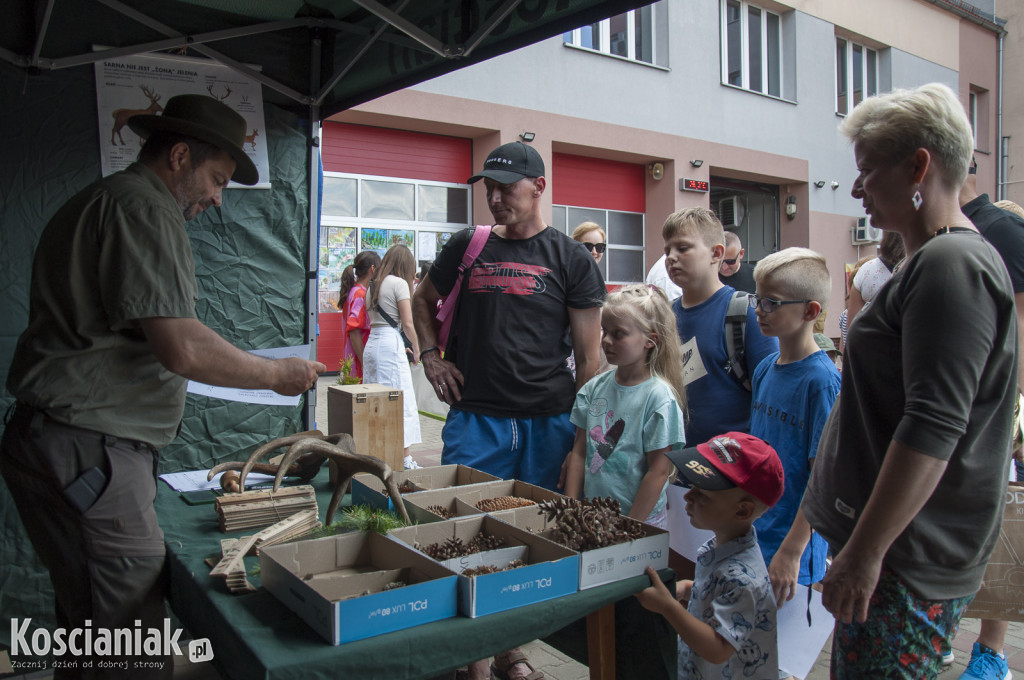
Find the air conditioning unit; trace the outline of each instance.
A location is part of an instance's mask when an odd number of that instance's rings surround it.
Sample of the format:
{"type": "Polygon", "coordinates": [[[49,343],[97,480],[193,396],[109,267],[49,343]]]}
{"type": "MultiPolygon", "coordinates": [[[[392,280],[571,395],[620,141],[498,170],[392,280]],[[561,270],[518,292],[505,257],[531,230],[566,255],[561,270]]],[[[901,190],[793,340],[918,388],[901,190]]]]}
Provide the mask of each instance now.
{"type": "Polygon", "coordinates": [[[731,196],[718,201],[718,216],[725,229],[735,228],[741,226],[745,215],[745,210],[740,196],[731,196]]]}
{"type": "Polygon", "coordinates": [[[868,217],[862,217],[857,220],[856,226],[852,229],[852,245],[861,245],[881,242],[884,230],[870,226],[868,217]]]}

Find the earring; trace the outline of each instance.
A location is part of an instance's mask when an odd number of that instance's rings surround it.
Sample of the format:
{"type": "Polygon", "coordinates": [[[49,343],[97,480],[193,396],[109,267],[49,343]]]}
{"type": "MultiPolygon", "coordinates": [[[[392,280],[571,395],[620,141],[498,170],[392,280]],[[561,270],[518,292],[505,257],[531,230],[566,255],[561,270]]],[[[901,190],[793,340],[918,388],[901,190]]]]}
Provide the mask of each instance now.
{"type": "Polygon", "coordinates": [[[920,192],[918,183],[915,187],[915,191],[911,199],[915,210],[919,210],[923,202],[923,198],[920,192]]]}

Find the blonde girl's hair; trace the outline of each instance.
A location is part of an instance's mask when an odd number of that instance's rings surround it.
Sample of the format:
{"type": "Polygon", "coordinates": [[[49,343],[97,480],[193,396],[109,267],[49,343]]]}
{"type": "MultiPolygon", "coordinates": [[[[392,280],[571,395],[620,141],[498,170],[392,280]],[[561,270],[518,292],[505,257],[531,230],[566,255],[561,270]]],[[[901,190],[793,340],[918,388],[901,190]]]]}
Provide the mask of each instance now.
{"type": "Polygon", "coordinates": [[[571,236],[572,240],[579,241],[588,233],[594,231],[598,231],[601,235],[601,239],[606,241],[606,234],[599,224],[591,221],[586,221],[579,224],[574,230],[571,236]]]}
{"type": "Polygon", "coordinates": [[[376,309],[379,297],[380,285],[388,275],[396,276],[408,282],[410,293],[413,289],[413,284],[416,271],[416,262],[411,250],[405,244],[397,244],[388,249],[374,275],[368,294],[368,304],[370,310],[376,309]]]}
{"type": "Polygon", "coordinates": [[[676,327],[675,318],[665,293],[656,287],[643,284],[627,285],[609,294],[603,307],[617,314],[627,314],[633,319],[644,334],[654,339],[655,345],[648,353],[647,364],[652,374],[666,382],[670,387],[681,410],[687,413],[687,405],[683,377],[682,349],[676,327]]]}

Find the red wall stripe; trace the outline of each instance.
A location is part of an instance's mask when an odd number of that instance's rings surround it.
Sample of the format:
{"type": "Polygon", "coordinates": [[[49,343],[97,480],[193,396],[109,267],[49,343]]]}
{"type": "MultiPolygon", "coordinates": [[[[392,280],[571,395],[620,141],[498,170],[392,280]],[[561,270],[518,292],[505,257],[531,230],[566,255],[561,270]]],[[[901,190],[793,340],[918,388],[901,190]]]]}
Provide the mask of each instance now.
{"type": "Polygon", "coordinates": [[[469,139],[366,126],[331,122],[323,122],[321,156],[326,171],[459,183],[464,183],[472,173],[472,143],[469,139]]]}
{"type": "Polygon", "coordinates": [[[339,365],[344,349],[344,337],[341,331],[342,316],[341,312],[329,313],[320,312],[318,319],[320,333],[317,345],[317,360],[324,364],[329,373],[339,372],[339,365]]]}
{"type": "Polygon", "coordinates": [[[554,204],[635,212],[646,212],[644,166],[636,164],[564,154],[554,153],[552,157],[552,199],[554,204]]]}

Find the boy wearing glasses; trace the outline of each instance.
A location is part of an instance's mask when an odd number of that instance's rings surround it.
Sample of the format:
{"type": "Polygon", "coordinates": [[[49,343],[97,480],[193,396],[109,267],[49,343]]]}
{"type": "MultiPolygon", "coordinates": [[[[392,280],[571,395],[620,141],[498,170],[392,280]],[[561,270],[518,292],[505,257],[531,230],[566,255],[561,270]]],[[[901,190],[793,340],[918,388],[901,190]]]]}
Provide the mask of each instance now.
{"type": "MultiPolygon", "coordinates": [[[[705,442],[720,433],[730,431],[749,432],[751,393],[730,370],[726,338],[726,318],[735,290],[720,281],[718,275],[725,249],[725,232],[717,216],[707,208],[695,207],[677,211],[669,216],[663,226],[667,270],[672,280],[684,291],[672,305],[678,332],[683,346],[684,374],[689,414],[686,429],[686,442],[705,442]]],[[[750,376],[761,360],[778,349],[778,341],[763,335],[758,327],[754,309],[747,309],[744,339],[746,375],[750,376]]]]}
{"type": "Polygon", "coordinates": [[[751,434],[772,444],[781,459],[785,473],[785,489],[779,502],[754,522],[759,543],[779,606],[793,597],[796,583],[808,586],[822,579],[825,573],[827,545],[823,537],[814,533],[799,509],[823,427],[840,389],[840,373],[825,351],[821,350],[814,338],[814,322],[824,310],[831,291],[831,283],[824,256],[810,250],[793,247],[771,254],[762,260],[753,271],[757,293],[749,299],[755,309],[758,324],[765,335],[779,338],[779,350],[762,361],[754,371],[752,379],[753,393],[750,429],[751,434]]]}

